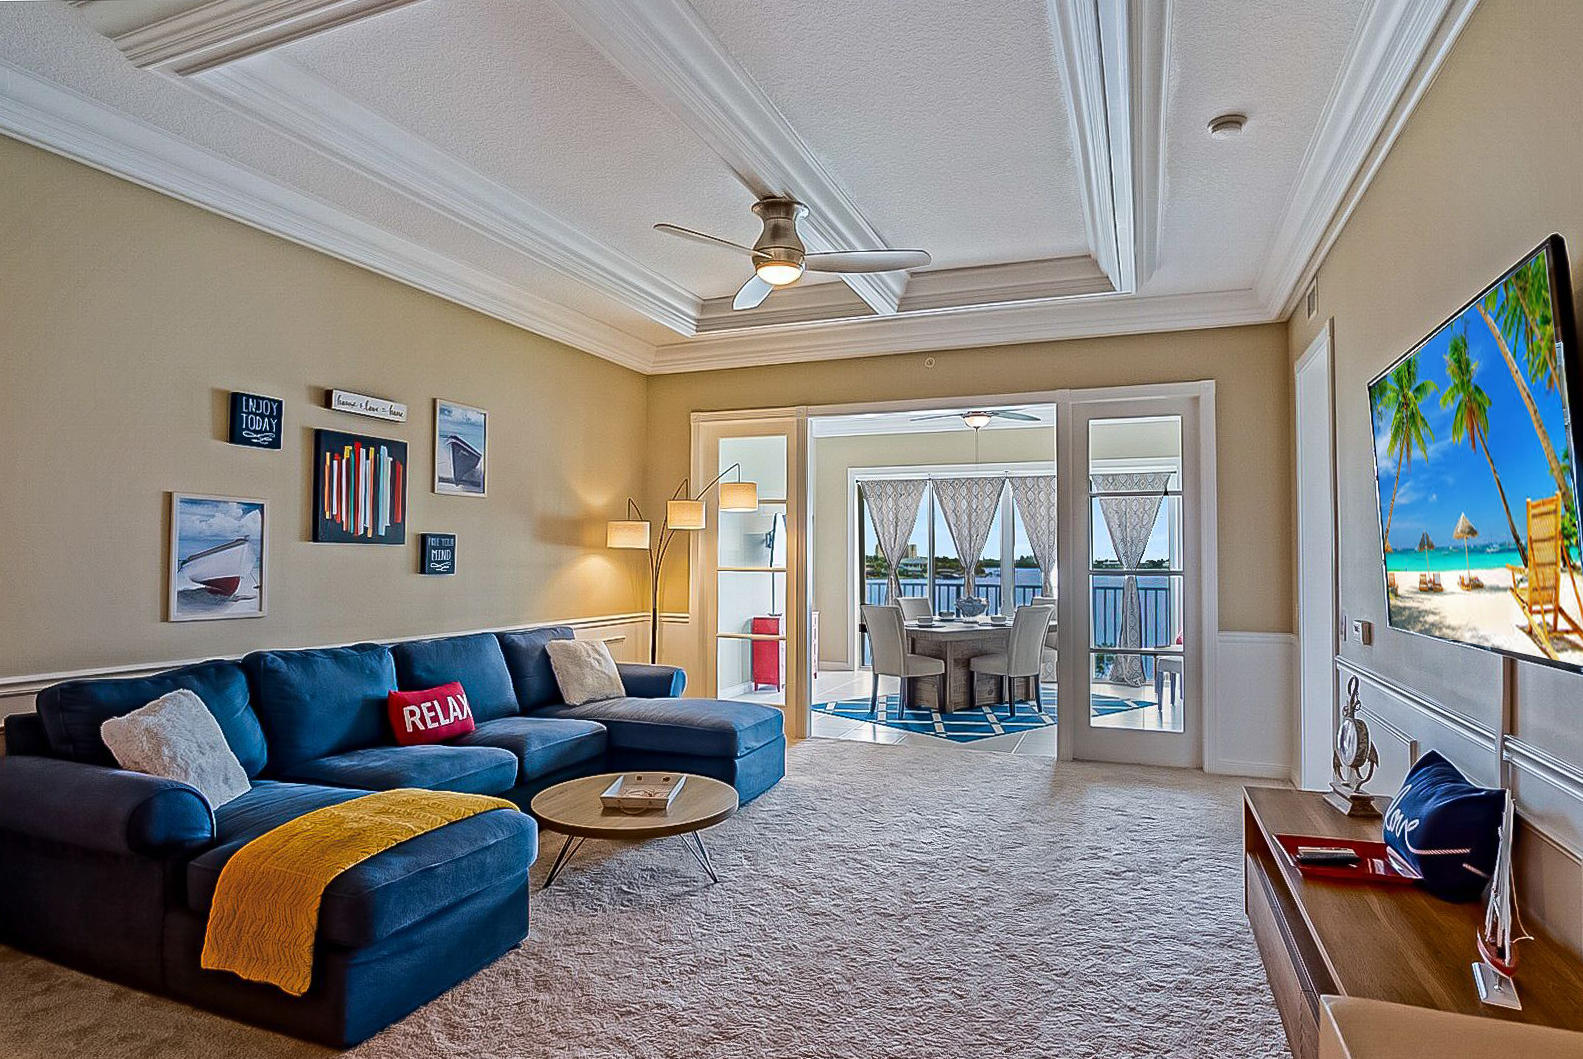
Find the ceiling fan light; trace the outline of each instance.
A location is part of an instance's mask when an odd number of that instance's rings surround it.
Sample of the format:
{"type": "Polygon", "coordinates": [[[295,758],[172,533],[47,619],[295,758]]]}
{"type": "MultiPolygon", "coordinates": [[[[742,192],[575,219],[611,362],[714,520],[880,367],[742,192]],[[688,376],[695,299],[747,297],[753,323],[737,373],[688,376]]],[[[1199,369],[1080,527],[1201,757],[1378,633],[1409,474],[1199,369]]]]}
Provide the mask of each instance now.
{"type": "Polygon", "coordinates": [[[771,260],[760,262],[756,267],[756,275],[765,282],[776,287],[785,286],[796,282],[804,272],[801,263],[771,260]]]}
{"type": "Polygon", "coordinates": [[[975,411],[962,414],[963,422],[969,427],[975,430],[981,429],[989,424],[994,417],[987,412],[975,411]]]}

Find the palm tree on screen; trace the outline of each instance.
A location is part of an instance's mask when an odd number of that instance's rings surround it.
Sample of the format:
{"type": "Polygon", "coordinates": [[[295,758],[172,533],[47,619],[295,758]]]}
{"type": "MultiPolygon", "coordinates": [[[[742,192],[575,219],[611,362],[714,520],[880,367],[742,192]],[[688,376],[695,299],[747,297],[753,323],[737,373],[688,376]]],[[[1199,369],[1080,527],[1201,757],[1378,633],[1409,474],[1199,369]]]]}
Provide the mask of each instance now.
{"type": "Polygon", "coordinates": [[[1426,433],[1431,440],[1434,435],[1421,408],[1438,390],[1433,380],[1418,380],[1417,356],[1413,355],[1391,371],[1379,400],[1378,412],[1391,416],[1387,452],[1396,459],[1395,474],[1384,536],[1385,546],[1389,550],[1390,531],[1398,489],[1403,470],[1410,465],[1414,447],[1427,460],[1426,433]]]}
{"type": "Polygon", "coordinates": [[[1526,547],[1515,522],[1499,475],[1486,443],[1489,427],[1488,411],[1491,403],[1490,395],[1474,380],[1479,364],[1470,358],[1465,331],[1452,336],[1445,360],[1449,385],[1441,396],[1440,406],[1452,408],[1451,438],[1456,444],[1465,441],[1476,451],[1482,451],[1486,458],[1512,535],[1525,566],[1527,562],[1526,547]]]}
{"type": "MultiPolygon", "coordinates": [[[[1553,362],[1553,329],[1549,340],[1545,340],[1541,323],[1523,307],[1523,296],[1514,274],[1475,305],[1492,335],[1513,379],[1519,395],[1531,418],[1535,432],[1566,508],[1573,511],[1575,503],[1573,492],[1566,478],[1565,470],[1542,420],[1524,369],[1540,368],[1537,375],[1542,385],[1548,385],[1547,380],[1553,377],[1553,369],[1547,366],[1553,362]],[[1521,344],[1525,348],[1524,368],[1519,367],[1512,347],[1521,344]],[[1543,347],[1547,344],[1550,349],[1548,357],[1543,347]],[[1530,335],[1537,335],[1540,339],[1537,343],[1530,335]]],[[[1549,321],[1546,313],[1542,320],[1549,321]]]]}

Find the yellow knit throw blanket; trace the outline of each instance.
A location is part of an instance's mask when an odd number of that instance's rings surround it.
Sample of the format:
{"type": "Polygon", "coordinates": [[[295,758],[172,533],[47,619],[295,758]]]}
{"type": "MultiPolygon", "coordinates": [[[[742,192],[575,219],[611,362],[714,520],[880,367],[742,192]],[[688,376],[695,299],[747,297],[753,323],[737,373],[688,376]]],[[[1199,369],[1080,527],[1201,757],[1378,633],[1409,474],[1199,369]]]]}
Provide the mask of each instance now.
{"type": "Polygon", "coordinates": [[[495,809],[517,809],[511,802],[489,796],[411,789],[398,789],[374,793],[313,811],[275,828],[244,845],[224,865],[212,900],[201,963],[204,969],[231,971],[248,980],[271,983],[296,997],[309,989],[320,906],[325,889],[343,871],[402,842],[455,821],[495,809]]]}

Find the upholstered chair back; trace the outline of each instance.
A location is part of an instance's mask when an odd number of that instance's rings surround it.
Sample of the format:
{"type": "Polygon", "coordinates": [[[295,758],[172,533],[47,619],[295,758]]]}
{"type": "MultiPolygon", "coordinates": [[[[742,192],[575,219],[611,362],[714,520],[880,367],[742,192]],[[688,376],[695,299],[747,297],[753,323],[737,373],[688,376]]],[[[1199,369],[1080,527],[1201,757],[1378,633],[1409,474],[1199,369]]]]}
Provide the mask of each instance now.
{"type": "Polygon", "coordinates": [[[901,676],[904,670],[905,640],[903,626],[903,612],[898,606],[862,605],[862,618],[870,638],[874,675],[901,676]]]}
{"type": "Polygon", "coordinates": [[[1010,674],[1021,676],[1039,673],[1046,633],[1055,609],[1048,605],[1029,605],[1017,608],[1014,615],[1008,653],[1008,670],[1010,674]]]}
{"type": "Polygon", "coordinates": [[[904,619],[909,621],[931,616],[932,612],[930,600],[923,596],[892,597],[892,605],[899,607],[904,619]]]}

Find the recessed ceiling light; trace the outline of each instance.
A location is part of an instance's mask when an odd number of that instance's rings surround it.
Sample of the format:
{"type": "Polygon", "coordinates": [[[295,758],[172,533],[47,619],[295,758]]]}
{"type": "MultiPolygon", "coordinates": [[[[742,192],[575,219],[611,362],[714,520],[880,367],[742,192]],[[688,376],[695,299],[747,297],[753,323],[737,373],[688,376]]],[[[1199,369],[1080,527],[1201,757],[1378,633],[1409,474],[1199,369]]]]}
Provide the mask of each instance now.
{"type": "Polygon", "coordinates": [[[1247,121],[1246,115],[1239,113],[1226,113],[1213,118],[1207,125],[1211,136],[1216,139],[1228,139],[1236,136],[1241,133],[1247,121]]]}

